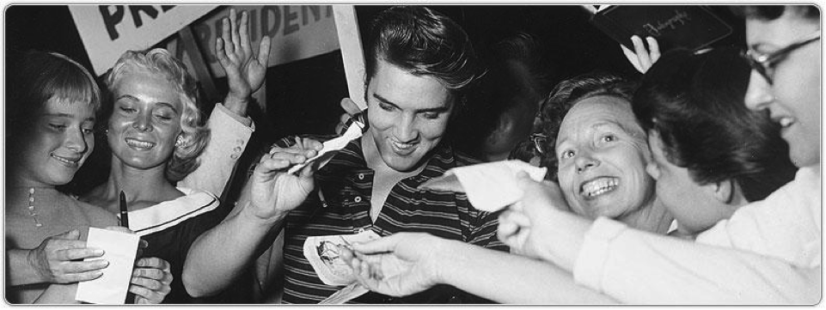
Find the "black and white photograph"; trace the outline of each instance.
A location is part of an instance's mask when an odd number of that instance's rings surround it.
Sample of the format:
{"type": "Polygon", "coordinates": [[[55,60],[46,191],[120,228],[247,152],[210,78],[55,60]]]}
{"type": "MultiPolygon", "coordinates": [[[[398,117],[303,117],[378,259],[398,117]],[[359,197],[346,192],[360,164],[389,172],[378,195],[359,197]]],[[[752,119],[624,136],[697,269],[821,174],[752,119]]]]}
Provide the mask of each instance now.
{"type": "Polygon", "coordinates": [[[422,305],[631,305],[635,306],[820,305],[822,298],[822,75],[821,6],[811,3],[565,3],[549,2],[511,3],[344,3],[205,2],[201,3],[5,3],[4,8],[4,300],[6,305],[149,304],[184,305],[347,304],[422,305]]]}

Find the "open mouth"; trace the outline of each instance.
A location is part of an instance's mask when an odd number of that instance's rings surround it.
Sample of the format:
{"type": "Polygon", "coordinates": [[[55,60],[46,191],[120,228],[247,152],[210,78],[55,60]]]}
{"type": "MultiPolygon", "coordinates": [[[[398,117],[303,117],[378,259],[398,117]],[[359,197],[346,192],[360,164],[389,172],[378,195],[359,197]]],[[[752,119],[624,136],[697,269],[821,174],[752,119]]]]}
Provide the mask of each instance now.
{"type": "Polygon", "coordinates": [[[128,138],[126,140],[127,145],[133,148],[140,149],[150,149],[154,147],[155,143],[144,141],[128,138]]]}
{"type": "Polygon", "coordinates": [[[580,188],[580,194],[588,199],[592,199],[597,197],[611,192],[617,189],[619,184],[619,179],[615,177],[600,177],[595,179],[588,181],[582,184],[580,188]]]}
{"type": "Polygon", "coordinates": [[[391,140],[391,144],[393,147],[395,152],[399,154],[400,155],[407,155],[413,152],[414,151],[417,144],[415,143],[404,143],[393,140],[391,140]]]}

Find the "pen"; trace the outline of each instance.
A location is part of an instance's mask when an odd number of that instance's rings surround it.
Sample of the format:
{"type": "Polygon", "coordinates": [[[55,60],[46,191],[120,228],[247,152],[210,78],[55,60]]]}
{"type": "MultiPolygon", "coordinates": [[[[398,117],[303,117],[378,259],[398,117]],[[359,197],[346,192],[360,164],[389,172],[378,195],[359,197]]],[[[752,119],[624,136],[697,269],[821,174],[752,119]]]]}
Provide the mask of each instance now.
{"type": "Polygon", "coordinates": [[[125,194],[121,189],[120,194],[120,210],[121,226],[124,227],[129,228],[128,213],[125,194]]]}

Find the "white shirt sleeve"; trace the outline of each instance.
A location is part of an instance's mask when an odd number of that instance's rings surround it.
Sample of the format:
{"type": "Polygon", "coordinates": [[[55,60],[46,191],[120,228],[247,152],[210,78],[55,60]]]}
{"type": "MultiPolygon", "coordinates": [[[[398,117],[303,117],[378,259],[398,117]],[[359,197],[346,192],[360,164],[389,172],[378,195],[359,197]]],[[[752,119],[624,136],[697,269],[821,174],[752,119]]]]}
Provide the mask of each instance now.
{"type": "Polygon", "coordinates": [[[211,114],[207,124],[211,131],[210,140],[205,149],[199,158],[200,164],[197,169],[179,182],[177,186],[200,190],[210,193],[220,197],[227,183],[255,128],[254,124],[249,117],[243,118],[224,107],[222,103],[217,103],[211,114]]]}
{"type": "Polygon", "coordinates": [[[821,265],[821,186],[820,171],[819,167],[800,168],[794,180],[774,192],[765,199],[740,208],[727,220],[720,221],[713,227],[699,235],[695,241],[702,243],[740,249],[778,258],[800,267],[816,267],[821,265]]]}
{"type": "Polygon", "coordinates": [[[576,282],[602,292],[624,303],[637,304],[677,305],[730,304],[804,304],[811,305],[819,302],[821,294],[821,270],[819,266],[814,268],[800,268],[777,259],[739,250],[708,245],[631,229],[621,223],[601,217],[593,225],[587,234],[574,268],[574,275],[576,282]]]}

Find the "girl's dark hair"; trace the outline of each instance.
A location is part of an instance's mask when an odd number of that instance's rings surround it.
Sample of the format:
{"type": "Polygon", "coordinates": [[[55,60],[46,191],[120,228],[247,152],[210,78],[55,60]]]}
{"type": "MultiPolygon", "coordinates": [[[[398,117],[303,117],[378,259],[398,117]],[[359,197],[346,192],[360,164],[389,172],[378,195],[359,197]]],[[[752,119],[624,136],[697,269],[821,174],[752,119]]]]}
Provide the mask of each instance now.
{"type": "Polygon", "coordinates": [[[793,178],[796,169],[788,157],[788,146],[779,135],[779,126],[770,120],[765,111],[751,111],[744,105],[744,97],[748,86],[750,67],[741,59],[736,49],[719,49],[697,54],[686,50],[675,50],[664,54],[645,75],[633,99],[633,111],[644,129],[657,131],[661,138],[667,160],[675,165],[687,168],[696,183],[705,184],[732,179],[737,181],[749,201],[760,200],[793,178]]]}

